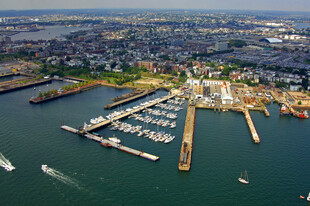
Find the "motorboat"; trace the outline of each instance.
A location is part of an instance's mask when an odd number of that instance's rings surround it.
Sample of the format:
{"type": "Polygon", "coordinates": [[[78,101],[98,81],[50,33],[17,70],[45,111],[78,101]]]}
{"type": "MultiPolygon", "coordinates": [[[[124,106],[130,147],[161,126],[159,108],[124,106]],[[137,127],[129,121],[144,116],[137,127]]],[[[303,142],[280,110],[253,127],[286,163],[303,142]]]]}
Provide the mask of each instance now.
{"type": "Polygon", "coordinates": [[[50,172],[50,168],[46,165],[41,165],[41,168],[44,173],[48,173],[49,170],[50,172]]]}
{"type": "Polygon", "coordinates": [[[6,171],[11,171],[15,170],[15,167],[11,165],[5,165],[4,167],[6,171]]]}
{"type": "Polygon", "coordinates": [[[122,141],[114,136],[113,137],[109,137],[108,139],[113,142],[118,144],[122,143],[120,142],[122,141]]]}

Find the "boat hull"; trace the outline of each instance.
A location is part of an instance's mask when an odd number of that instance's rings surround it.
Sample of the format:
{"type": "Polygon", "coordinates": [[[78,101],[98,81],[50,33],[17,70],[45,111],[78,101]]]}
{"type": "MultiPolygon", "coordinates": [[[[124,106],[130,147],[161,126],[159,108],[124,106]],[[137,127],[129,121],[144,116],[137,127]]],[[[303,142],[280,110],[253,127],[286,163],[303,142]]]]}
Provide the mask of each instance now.
{"type": "Polygon", "coordinates": [[[246,181],[246,180],[242,178],[238,178],[238,181],[241,183],[245,184],[249,184],[249,181],[246,181]]]}

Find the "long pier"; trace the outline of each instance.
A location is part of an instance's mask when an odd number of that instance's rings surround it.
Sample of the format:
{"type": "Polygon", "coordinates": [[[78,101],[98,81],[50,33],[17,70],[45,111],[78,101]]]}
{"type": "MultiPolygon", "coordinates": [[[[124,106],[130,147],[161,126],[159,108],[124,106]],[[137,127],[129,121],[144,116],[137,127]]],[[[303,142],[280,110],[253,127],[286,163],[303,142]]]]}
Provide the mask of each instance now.
{"type": "Polygon", "coordinates": [[[252,120],[248,109],[244,109],[246,110],[243,110],[244,115],[251,133],[253,141],[255,142],[253,143],[258,143],[256,144],[260,143],[260,138],[257,132],[253,122],[252,120]]]}
{"type": "Polygon", "coordinates": [[[136,150],[120,144],[118,144],[107,139],[103,139],[102,137],[92,134],[88,133],[81,134],[78,130],[65,125],[64,125],[60,127],[62,128],[61,129],[71,132],[75,134],[79,134],[87,138],[95,141],[101,143],[110,144],[111,146],[112,147],[117,149],[128,153],[137,156],[153,161],[155,161],[159,160],[159,157],[154,155],[150,154],[140,151],[136,150]]]}
{"type": "Polygon", "coordinates": [[[190,169],[191,163],[191,159],[193,147],[193,140],[194,136],[195,122],[196,110],[195,105],[191,105],[189,104],[188,106],[186,119],[183,136],[182,145],[180,153],[178,168],[181,171],[189,171],[190,169]]]}
{"type": "Polygon", "coordinates": [[[53,100],[58,98],[67,96],[83,92],[83,91],[87,91],[87,90],[101,86],[102,85],[97,83],[86,86],[82,87],[81,88],[76,90],[70,91],[53,96],[45,98],[30,98],[29,101],[31,103],[37,104],[53,100]]]}
{"type": "Polygon", "coordinates": [[[150,103],[149,104],[144,106],[140,106],[140,107],[129,112],[127,112],[118,116],[112,118],[114,119],[110,120],[106,120],[100,123],[93,125],[92,126],[87,128],[87,129],[85,130],[90,132],[98,129],[102,127],[104,127],[110,124],[111,124],[112,121],[116,121],[127,117],[131,115],[132,113],[136,113],[141,111],[146,108],[152,107],[159,103],[166,101],[176,96],[177,95],[173,94],[164,97],[157,101],[150,103]]]}
{"type": "Polygon", "coordinates": [[[120,101],[115,102],[111,104],[106,105],[105,104],[104,109],[111,109],[123,104],[128,103],[135,100],[143,97],[150,94],[154,93],[157,90],[148,90],[144,91],[144,92],[134,96],[124,99],[120,101]]]}
{"type": "Polygon", "coordinates": [[[0,78],[2,77],[13,76],[16,74],[12,72],[10,73],[2,74],[1,73],[0,78]]]}
{"type": "MultiPolygon", "coordinates": [[[[40,79],[42,80],[37,80],[31,81],[24,83],[9,84],[1,85],[0,88],[0,94],[3,93],[4,93],[17,90],[24,88],[30,87],[35,85],[46,84],[44,83],[49,83],[53,80],[49,79],[40,79]]],[[[19,79],[18,81],[23,81],[19,79]]],[[[13,81],[15,81],[14,79],[13,81]]]]}

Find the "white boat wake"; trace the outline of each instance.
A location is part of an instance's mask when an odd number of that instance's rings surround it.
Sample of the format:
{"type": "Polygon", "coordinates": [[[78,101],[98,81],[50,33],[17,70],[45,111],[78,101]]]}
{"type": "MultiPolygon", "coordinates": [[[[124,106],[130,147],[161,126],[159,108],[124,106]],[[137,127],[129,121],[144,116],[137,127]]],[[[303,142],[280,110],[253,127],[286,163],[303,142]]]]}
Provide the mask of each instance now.
{"type": "Polygon", "coordinates": [[[81,189],[78,183],[75,179],[69,177],[62,173],[61,172],[49,167],[46,166],[48,165],[42,165],[41,168],[43,171],[43,172],[68,185],[81,189]]]}
{"type": "Polygon", "coordinates": [[[7,170],[8,171],[13,171],[15,168],[8,159],[5,158],[1,152],[0,155],[0,166],[7,170]]]}

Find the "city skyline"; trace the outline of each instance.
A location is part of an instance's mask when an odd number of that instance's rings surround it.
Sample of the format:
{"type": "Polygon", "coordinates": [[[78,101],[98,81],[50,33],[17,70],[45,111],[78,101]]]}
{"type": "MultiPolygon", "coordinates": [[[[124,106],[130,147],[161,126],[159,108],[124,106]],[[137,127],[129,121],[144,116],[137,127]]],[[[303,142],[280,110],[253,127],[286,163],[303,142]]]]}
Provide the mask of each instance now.
{"type": "Polygon", "coordinates": [[[77,1],[69,0],[63,1],[59,0],[55,0],[52,2],[48,1],[30,0],[21,1],[17,0],[12,0],[10,1],[6,1],[1,3],[2,5],[0,10],[9,10],[46,9],[91,9],[96,8],[100,9],[109,8],[143,8],[166,9],[209,9],[240,10],[263,10],[286,11],[304,11],[308,12],[310,7],[310,2],[303,0],[296,0],[292,5],[292,1],[284,0],[281,1],[277,0],[270,0],[272,1],[264,0],[259,1],[249,0],[234,0],[230,1],[224,0],[195,0],[191,1],[181,0],[178,1],[174,0],[167,0],[169,1],[161,0],[152,0],[148,1],[138,0],[132,0],[124,2],[124,0],[114,0],[113,2],[105,0],[101,1],[97,0],[92,0],[85,2],[86,1],[76,0],[77,1]]]}

